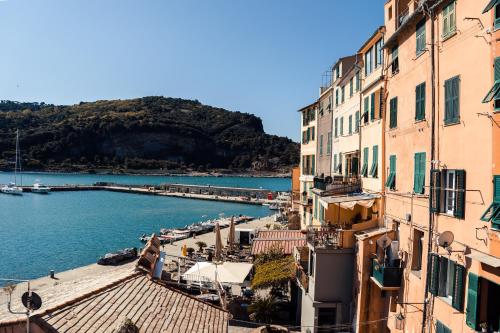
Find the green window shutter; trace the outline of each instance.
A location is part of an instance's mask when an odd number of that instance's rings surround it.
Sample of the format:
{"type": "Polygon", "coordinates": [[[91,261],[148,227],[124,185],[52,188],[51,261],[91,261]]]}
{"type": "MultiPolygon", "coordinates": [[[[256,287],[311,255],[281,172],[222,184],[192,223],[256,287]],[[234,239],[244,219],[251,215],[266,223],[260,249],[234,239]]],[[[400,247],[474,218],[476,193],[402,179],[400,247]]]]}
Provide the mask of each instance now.
{"type": "Polygon", "coordinates": [[[427,275],[428,279],[429,291],[432,295],[436,296],[438,294],[439,280],[439,274],[440,264],[439,257],[436,253],[432,253],[429,255],[430,265],[430,270],[427,275]]]}
{"type": "Polygon", "coordinates": [[[452,303],[452,307],[457,310],[459,311],[463,311],[463,303],[464,289],[464,285],[465,267],[461,265],[457,264],[455,264],[455,278],[453,296],[452,303]]]}
{"type": "Polygon", "coordinates": [[[345,99],[345,86],[342,86],[341,89],[341,102],[344,103],[345,99]]]}
{"type": "Polygon", "coordinates": [[[414,193],[421,194],[424,192],[425,176],[425,153],[415,153],[414,160],[414,193]]]}
{"type": "Polygon", "coordinates": [[[364,177],[368,176],[367,175],[368,161],[369,148],[367,147],[366,146],[363,150],[363,166],[361,171],[361,175],[364,177]]]}
{"type": "Polygon", "coordinates": [[[452,332],[451,329],[450,329],[441,322],[438,319],[436,322],[436,333],[450,333],[452,332]]]}
{"type": "Polygon", "coordinates": [[[494,78],[495,82],[498,81],[500,81],[500,57],[496,57],[494,61],[494,78]]]}
{"type": "Polygon", "coordinates": [[[353,95],[353,78],[351,78],[350,81],[350,97],[354,96],[353,95]]]}
{"type": "Polygon", "coordinates": [[[394,128],[397,127],[397,97],[395,97],[390,100],[390,128],[394,128]]]}
{"type": "Polygon", "coordinates": [[[493,201],[499,203],[500,203],[500,175],[495,175],[493,178],[494,187],[493,190],[494,194],[493,195],[493,201]]]}
{"type": "Polygon", "coordinates": [[[315,155],[312,155],[312,159],[311,174],[314,175],[315,173],[315,155]]]}
{"type": "Polygon", "coordinates": [[[338,137],[338,118],[335,118],[335,127],[334,125],[335,129],[335,137],[338,137]]]}
{"type": "Polygon", "coordinates": [[[389,175],[385,186],[390,188],[393,189],[395,188],[396,168],[396,155],[391,155],[389,159],[389,175]]]}
{"type": "Polygon", "coordinates": [[[378,173],[378,147],[376,144],[374,147],[373,145],[373,149],[372,166],[370,171],[370,175],[373,177],[377,177],[378,173]]]}
{"type": "Polygon", "coordinates": [[[341,117],[340,120],[340,135],[343,136],[343,119],[345,118],[341,117]]]}
{"type": "Polygon", "coordinates": [[[349,115],[349,134],[352,134],[352,115],[349,115]]]}
{"type": "Polygon", "coordinates": [[[374,121],[375,117],[375,93],[372,93],[371,96],[370,114],[370,117],[371,121],[374,121]]]}
{"type": "Polygon", "coordinates": [[[335,97],[337,107],[339,104],[339,91],[340,90],[336,89],[336,95],[335,97]]]}
{"type": "Polygon", "coordinates": [[[424,52],[426,48],[425,24],[425,19],[422,19],[416,26],[416,52],[417,56],[424,52]]]}
{"type": "Polygon", "coordinates": [[[334,172],[337,168],[337,154],[334,154],[334,172]]]}
{"type": "Polygon", "coordinates": [[[360,90],[360,75],[358,71],[356,74],[356,92],[360,90]]]}
{"type": "Polygon", "coordinates": [[[355,115],[355,132],[358,132],[359,128],[360,115],[358,110],[357,112],[356,110],[355,115]]]}
{"type": "Polygon", "coordinates": [[[460,104],[459,94],[460,90],[459,86],[460,82],[460,77],[456,77],[452,79],[452,85],[451,87],[453,100],[452,98],[453,122],[458,122],[459,120],[460,108],[459,104],[460,104]]]}
{"type": "Polygon", "coordinates": [[[368,122],[369,110],[369,98],[367,97],[365,97],[364,102],[364,108],[363,119],[364,123],[366,123],[368,122]]]}
{"type": "Polygon", "coordinates": [[[479,298],[479,283],[480,281],[478,276],[474,274],[469,272],[468,284],[467,295],[466,318],[466,324],[471,328],[475,330],[479,330],[478,316],[479,303],[478,305],[479,298]]]}
{"type": "Polygon", "coordinates": [[[455,197],[455,207],[454,216],[463,220],[465,216],[465,207],[466,185],[466,175],[465,170],[455,170],[455,180],[457,191],[455,197]]]}
{"type": "Polygon", "coordinates": [[[416,102],[415,120],[421,120],[425,119],[425,83],[421,83],[423,84],[418,85],[415,90],[416,102]]]}
{"type": "Polygon", "coordinates": [[[437,170],[433,169],[435,170],[431,170],[431,178],[432,182],[431,195],[430,199],[431,201],[431,211],[434,212],[440,212],[440,202],[441,196],[440,198],[441,190],[441,170],[437,170]]]}
{"type": "Polygon", "coordinates": [[[449,79],[445,81],[445,124],[451,124],[459,122],[459,101],[460,83],[460,79],[457,75],[456,77],[449,79]]]}
{"type": "Polygon", "coordinates": [[[323,154],[323,135],[320,135],[319,142],[319,155],[322,156],[323,154]]]}

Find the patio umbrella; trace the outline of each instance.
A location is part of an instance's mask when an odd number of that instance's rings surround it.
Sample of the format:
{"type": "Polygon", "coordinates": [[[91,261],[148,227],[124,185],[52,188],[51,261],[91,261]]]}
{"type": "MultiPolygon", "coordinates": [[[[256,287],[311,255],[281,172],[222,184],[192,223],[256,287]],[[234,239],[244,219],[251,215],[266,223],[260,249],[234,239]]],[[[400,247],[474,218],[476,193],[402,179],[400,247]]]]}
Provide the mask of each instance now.
{"type": "Polygon", "coordinates": [[[185,243],[182,247],[182,256],[185,256],[183,257],[187,256],[187,247],[185,243]]]}
{"type": "Polygon", "coordinates": [[[228,237],[229,249],[232,250],[233,250],[235,243],[235,231],[234,216],[232,216],[231,219],[229,232],[228,237]]]}
{"type": "Polygon", "coordinates": [[[215,228],[216,239],[215,242],[215,254],[214,256],[216,260],[221,260],[222,252],[222,243],[220,229],[219,223],[216,223],[215,228]]]}

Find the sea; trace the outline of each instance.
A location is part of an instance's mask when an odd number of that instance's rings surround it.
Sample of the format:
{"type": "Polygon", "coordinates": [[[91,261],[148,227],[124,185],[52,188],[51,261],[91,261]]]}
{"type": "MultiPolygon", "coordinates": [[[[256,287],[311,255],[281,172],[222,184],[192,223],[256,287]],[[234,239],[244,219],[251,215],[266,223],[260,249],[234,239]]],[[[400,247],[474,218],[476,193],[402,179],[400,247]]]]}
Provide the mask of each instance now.
{"type": "MultiPolygon", "coordinates": [[[[261,217],[272,214],[267,206],[262,206],[188,199],[102,191],[83,191],[79,192],[53,192],[47,195],[25,193],[22,197],[0,194],[0,278],[32,279],[48,275],[50,270],[59,272],[94,263],[104,254],[128,247],[142,247],[138,239],[141,235],[157,232],[162,228],[181,227],[192,223],[220,217],[240,214],[261,217]]],[[[262,188],[277,191],[286,191],[291,189],[291,180],[286,178],[235,177],[178,177],[119,175],[106,175],[30,173],[22,175],[22,183],[29,187],[36,179],[47,185],[78,184],[91,184],[102,181],[124,184],[146,184],[175,183],[198,184],[252,188],[262,188]]],[[[14,175],[10,173],[0,173],[0,184],[9,183],[14,175]]]]}

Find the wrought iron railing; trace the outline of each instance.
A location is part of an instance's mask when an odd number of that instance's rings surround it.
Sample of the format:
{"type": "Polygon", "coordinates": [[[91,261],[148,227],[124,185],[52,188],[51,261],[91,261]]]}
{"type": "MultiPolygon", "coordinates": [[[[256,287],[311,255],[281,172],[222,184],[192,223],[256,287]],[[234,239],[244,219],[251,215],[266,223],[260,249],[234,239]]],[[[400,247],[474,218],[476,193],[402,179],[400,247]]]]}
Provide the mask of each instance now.
{"type": "Polygon", "coordinates": [[[342,247],[343,241],[343,231],[336,226],[307,226],[307,242],[316,248],[320,247],[323,248],[338,248],[342,247]]]}

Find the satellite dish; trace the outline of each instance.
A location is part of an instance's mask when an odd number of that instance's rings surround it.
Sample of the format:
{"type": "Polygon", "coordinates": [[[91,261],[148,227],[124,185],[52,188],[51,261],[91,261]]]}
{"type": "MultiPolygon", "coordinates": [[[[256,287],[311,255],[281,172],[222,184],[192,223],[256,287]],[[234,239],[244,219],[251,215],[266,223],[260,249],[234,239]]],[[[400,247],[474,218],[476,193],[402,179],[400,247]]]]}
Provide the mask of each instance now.
{"type": "Polygon", "coordinates": [[[450,246],[453,243],[454,239],[454,234],[450,231],[445,231],[439,235],[437,239],[437,244],[441,247],[446,248],[450,246]]]}
{"type": "Polygon", "coordinates": [[[376,242],[379,247],[383,249],[384,249],[390,246],[392,242],[392,239],[386,235],[380,237],[376,242]]]}
{"type": "Polygon", "coordinates": [[[21,299],[23,304],[27,309],[32,310],[36,310],[40,309],[42,305],[42,301],[40,296],[34,292],[31,292],[31,297],[29,296],[29,292],[26,292],[22,295],[21,299]]]}

